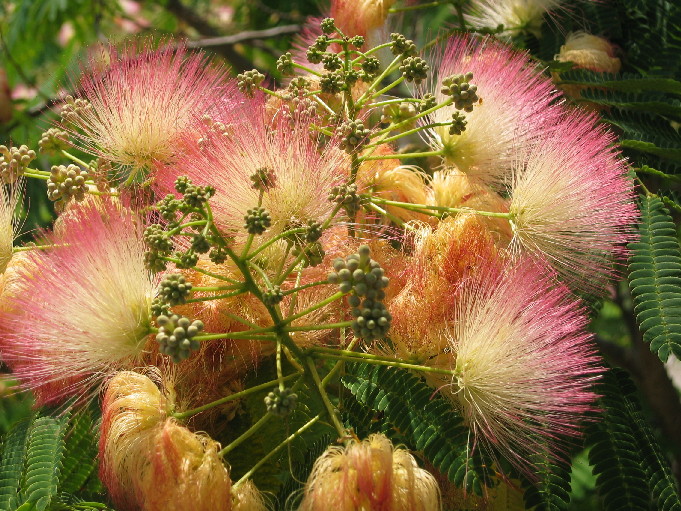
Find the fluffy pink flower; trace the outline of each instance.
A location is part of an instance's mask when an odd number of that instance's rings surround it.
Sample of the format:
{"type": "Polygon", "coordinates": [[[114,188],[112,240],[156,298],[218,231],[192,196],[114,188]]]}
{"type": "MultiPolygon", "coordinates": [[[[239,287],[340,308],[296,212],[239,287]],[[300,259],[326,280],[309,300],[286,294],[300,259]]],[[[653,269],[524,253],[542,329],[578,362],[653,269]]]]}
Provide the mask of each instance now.
{"type": "Polygon", "coordinates": [[[633,226],[637,217],[632,182],[627,176],[627,164],[612,146],[614,136],[597,125],[597,116],[571,111],[562,118],[553,132],[518,157],[514,165],[509,211],[511,215],[514,232],[512,248],[546,261],[575,287],[589,291],[596,291],[604,286],[617,269],[615,263],[625,255],[625,243],[634,239],[633,226]]]}
{"type": "MultiPolygon", "coordinates": [[[[435,128],[431,133],[432,146],[436,149],[443,149],[446,162],[457,166],[461,171],[477,176],[486,183],[498,182],[506,178],[518,148],[526,145],[549,128],[551,120],[556,117],[556,110],[548,107],[556,94],[550,81],[541,75],[525,53],[512,50],[492,38],[481,39],[467,35],[452,38],[443,52],[430,58],[434,76],[426,92],[433,91],[439,103],[449,98],[441,92],[443,80],[451,75],[473,73],[471,83],[477,86],[481,103],[475,105],[472,112],[461,112],[466,118],[466,128],[461,135],[451,135],[447,126],[435,128]]],[[[455,109],[453,105],[436,110],[430,117],[429,122],[450,122],[455,109]]]]}
{"type": "Polygon", "coordinates": [[[561,437],[578,435],[584,412],[591,410],[596,397],[591,388],[600,370],[596,365],[598,360],[590,343],[591,335],[585,331],[588,320],[582,306],[572,296],[566,287],[554,284],[553,280],[531,263],[503,271],[488,268],[472,277],[458,288],[452,326],[449,332],[450,345],[455,357],[454,370],[457,374],[451,382],[451,398],[456,400],[477,441],[491,452],[496,450],[523,472],[532,477],[531,455],[547,451],[555,455],[561,455],[561,437]]]}
{"type": "Polygon", "coordinates": [[[200,145],[195,138],[186,140],[187,151],[179,159],[176,166],[158,167],[157,178],[159,188],[167,192],[173,189],[173,183],[178,175],[186,175],[196,184],[214,186],[216,192],[210,203],[213,209],[216,223],[227,235],[234,235],[237,240],[246,236],[244,218],[248,210],[257,206],[260,192],[253,187],[254,181],[250,178],[260,172],[271,173],[272,185],[263,194],[262,207],[267,210],[271,218],[271,225],[264,237],[279,233],[291,226],[304,225],[309,221],[324,221],[336,206],[327,198],[331,188],[342,183],[347,175],[346,154],[332,141],[318,150],[317,139],[309,130],[310,119],[303,115],[291,118],[279,113],[270,122],[262,99],[257,98],[247,104],[239,119],[235,118],[234,112],[226,110],[217,116],[226,128],[225,134],[212,132],[206,135],[200,145]]]}
{"type": "Polygon", "coordinates": [[[236,87],[226,80],[226,71],[223,67],[210,64],[202,54],[189,54],[183,46],[165,45],[158,49],[142,44],[131,44],[120,50],[111,47],[90,62],[91,70],[84,73],[80,81],[81,94],[76,100],[86,100],[90,105],[75,109],[73,114],[64,119],[65,127],[78,139],[78,146],[85,151],[120,165],[137,169],[146,168],[158,161],[167,162],[176,154],[179,137],[190,125],[195,115],[200,115],[233,94],[236,87]],[[102,61],[108,62],[102,71],[102,61]]]}
{"type": "Polygon", "coordinates": [[[541,26],[545,14],[551,15],[555,11],[568,9],[569,3],[564,0],[473,0],[466,7],[466,21],[476,28],[496,28],[503,24],[505,29],[500,36],[509,39],[520,32],[529,32],[538,37],[541,35],[541,26]]]}
{"type": "Polygon", "coordinates": [[[0,337],[0,354],[26,388],[38,389],[39,401],[55,402],[68,395],[82,395],[103,375],[115,368],[123,366],[141,354],[150,331],[150,304],[153,296],[154,284],[144,264],[145,247],[142,238],[142,227],[130,212],[111,202],[87,201],[76,206],[64,220],[59,231],[47,237],[47,242],[55,246],[49,252],[32,251],[27,262],[19,270],[22,292],[12,294],[0,312],[0,321],[3,331],[0,337]]]}

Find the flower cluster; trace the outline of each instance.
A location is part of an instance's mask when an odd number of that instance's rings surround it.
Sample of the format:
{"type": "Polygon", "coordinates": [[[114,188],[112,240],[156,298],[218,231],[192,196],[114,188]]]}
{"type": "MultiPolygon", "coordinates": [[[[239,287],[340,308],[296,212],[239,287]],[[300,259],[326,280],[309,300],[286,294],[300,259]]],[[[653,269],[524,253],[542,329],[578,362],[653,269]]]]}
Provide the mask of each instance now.
{"type": "MultiPolygon", "coordinates": [[[[79,94],[65,98],[60,121],[42,136],[40,148],[62,160],[49,171],[29,168],[36,154],[26,146],[0,149],[0,173],[7,184],[22,176],[46,180],[49,199],[60,200],[60,214],[51,231],[40,232],[38,245],[17,249],[14,217],[20,186],[0,193],[1,356],[24,386],[35,391],[40,403],[82,405],[103,389],[99,476],[121,510],[260,510],[269,505],[253,483],[272,484],[263,474],[304,461],[308,446],[324,440],[305,487],[294,493],[301,510],[438,510],[442,504],[437,477],[468,478],[428,472],[408,450],[432,457],[419,424],[403,431],[383,419],[387,399],[371,404],[374,381],[356,385],[342,373],[370,363],[419,374],[420,398],[430,394],[466,428],[465,453],[440,453],[424,465],[434,472],[443,458],[479,457],[489,485],[519,473],[535,480],[534,453],[551,460],[565,459],[567,440],[580,435],[583,421],[596,406],[594,385],[602,371],[578,292],[601,297],[623,261],[637,215],[627,164],[594,114],[571,109],[526,55],[489,36],[458,35],[425,52],[399,32],[374,45],[394,2],[389,1],[332,2],[331,17],[309,29],[317,34],[300,51],[283,54],[276,68],[289,82],[277,89],[256,69],[230,79],[223,68],[179,45],[138,43],[108,50],[105,65],[91,63],[78,80],[79,94]],[[95,159],[87,162],[67,152],[70,143],[95,159]],[[396,93],[406,84],[414,94],[396,93]]],[[[476,24],[503,23],[503,30],[535,30],[537,16],[561,2],[517,2],[514,21],[489,2],[473,2],[466,18],[476,24]]]]}

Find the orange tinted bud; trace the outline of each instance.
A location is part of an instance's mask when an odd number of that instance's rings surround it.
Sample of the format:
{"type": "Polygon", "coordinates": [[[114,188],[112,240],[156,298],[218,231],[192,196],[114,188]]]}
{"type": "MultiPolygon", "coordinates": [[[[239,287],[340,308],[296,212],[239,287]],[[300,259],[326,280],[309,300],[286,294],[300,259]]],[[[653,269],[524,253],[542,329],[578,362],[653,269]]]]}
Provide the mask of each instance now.
{"type": "Polygon", "coordinates": [[[361,442],[354,442],[346,447],[329,447],[315,463],[305,488],[305,495],[300,507],[300,511],[326,511],[330,510],[345,511],[365,510],[370,511],[435,511],[440,509],[440,499],[438,486],[433,476],[419,467],[411,454],[403,449],[394,449],[389,439],[380,434],[376,434],[361,442]]]}

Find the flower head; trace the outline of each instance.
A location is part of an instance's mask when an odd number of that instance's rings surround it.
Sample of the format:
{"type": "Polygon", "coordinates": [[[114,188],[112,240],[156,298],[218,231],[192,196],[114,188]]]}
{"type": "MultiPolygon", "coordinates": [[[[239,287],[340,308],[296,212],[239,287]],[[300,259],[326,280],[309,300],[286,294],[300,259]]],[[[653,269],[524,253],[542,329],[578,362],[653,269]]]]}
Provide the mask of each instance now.
{"type": "Polygon", "coordinates": [[[248,116],[237,119],[228,110],[220,117],[230,130],[230,136],[206,136],[200,147],[195,140],[187,140],[187,146],[194,144],[179,160],[176,166],[160,167],[157,171],[157,179],[160,187],[167,191],[171,190],[178,173],[186,174],[195,184],[212,186],[217,190],[211,202],[216,224],[228,235],[232,235],[238,240],[245,237],[244,218],[248,211],[258,206],[261,193],[263,206],[272,221],[264,237],[277,234],[289,227],[306,225],[309,221],[324,222],[335,206],[327,197],[331,189],[343,182],[346,174],[345,155],[333,141],[319,152],[316,137],[309,132],[309,117],[305,115],[288,118],[282,115],[268,123],[263,100],[257,98],[248,104],[248,116]]]}
{"type": "Polygon", "coordinates": [[[556,56],[556,60],[563,62],[574,62],[579,68],[583,68],[597,72],[618,73],[621,67],[621,60],[615,56],[615,46],[605,39],[583,32],[576,32],[568,35],[566,38],[565,44],[561,46],[560,53],[556,56]]]}
{"type": "Polygon", "coordinates": [[[154,286],[150,275],[144,265],[145,248],[142,239],[142,227],[131,212],[112,202],[87,201],[75,207],[61,225],[60,232],[47,235],[47,241],[55,247],[47,252],[33,251],[20,269],[22,291],[7,298],[8,304],[0,313],[0,320],[4,330],[1,346],[3,359],[12,367],[16,376],[29,388],[51,389],[42,396],[43,401],[57,401],[63,396],[81,394],[102,375],[135,359],[142,353],[150,330],[150,307],[154,286]]]}
{"type": "MultiPolygon", "coordinates": [[[[188,54],[186,48],[166,45],[154,50],[150,45],[138,43],[126,46],[120,51],[111,46],[104,56],[109,62],[103,70],[86,71],[80,81],[81,96],[68,98],[62,113],[64,127],[74,135],[81,149],[119,165],[136,169],[148,168],[156,162],[169,162],[176,154],[180,135],[189,127],[194,116],[206,113],[224,97],[228,98],[236,88],[227,82],[225,69],[214,65],[209,66],[205,57],[199,54],[188,54]]],[[[90,66],[96,69],[97,62],[93,60],[90,66]]]]}
{"type": "MultiPolygon", "coordinates": [[[[432,134],[432,143],[437,148],[443,149],[445,161],[466,173],[477,177],[487,184],[503,181],[506,177],[517,148],[528,144],[539,135],[546,131],[555,115],[555,109],[548,108],[555,95],[551,82],[540,75],[524,53],[512,50],[491,38],[480,40],[467,35],[451,39],[443,53],[435,58],[432,68],[438,70],[433,85],[438,102],[442,102],[449,98],[442,92],[443,80],[453,75],[472,73],[471,83],[477,86],[477,92],[482,102],[473,106],[472,112],[459,112],[466,120],[465,130],[459,135],[451,135],[447,126],[437,128],[432,134]]],[[[452,120],[452,114],[456,111],[453,106],[437,109],[428,122],[446,122],[452,120]]]]}
{"type": "Polygon", "coordinates": [[[627,164],[611,146],[615,136],[596,125],[596,116],[571,112],[560,121],[551,136],[547,136],[518,158],[514,167],[509,210],[514,228],[514,238],[511,248],[547,261],[559,274],[581,289],[595,291],[603,287],[609,277],[616,273],[615,262],[625,256],[625,243],[633,239],[633,224],[637,217],[632,184],[627,175],[627,164]]]}
{"type": "Polygon", "coordinates": [[[465,420],[479,442],[492,453],[496,450],[521,471],[532,477],[531,455],[548,450],[559,455],[562,435],[577,436],[584,412],[591,410],[596,396],[591,388],[600,370],[596,365],[598,360],[590,344],[590,335],[585,330],[587,317],[581,305],[571,297],[570,291],[564,286],[555,284],[532,263],[502,270],[493,267],[479,273],[458,289],[449,337],[455,375],[447,394],[461,409],[465,420]]]}
{"type": "Polygon", "coordinates": [[[323,511],[327,510],[350,511],[361,509],[376,511],[428,511],[440,509],[439,490],[435,478],[428,472],[418,467],[414,458],[408,451],[394,448],[388,438],[381,434],[376,434],[361,442],[354,442],[345,447],[329,447],[315,463],[305,488],[305,495],[300,507],[300,511],[323,511]]]}
{"type": "Polygon", "coordinates": [[[475,0],[467,7],[466,21],[476,28],[496,28],[500,25],[504,25],[503,37],[509,38],[520,32],[527,32],[539,36],[541,33],[540,29],[544,15],[561,8],[565,8],[565,0],[475,0]]]}
{"type": "Polygon", "coordinates": [[[168,399],[149,377],[125,370],[115,375],[108,384],[102,407],[103,415],[100,442],[100,476],[115,503],[125,510],[142,509],[149,511],[173,510],[182,511],[193,509],[199,511],[228,511],[232,509],[230,492],[231,484],[229,473],[218,455],[219,444],[206,436],[193,433],[167,416],[168,399]]]}

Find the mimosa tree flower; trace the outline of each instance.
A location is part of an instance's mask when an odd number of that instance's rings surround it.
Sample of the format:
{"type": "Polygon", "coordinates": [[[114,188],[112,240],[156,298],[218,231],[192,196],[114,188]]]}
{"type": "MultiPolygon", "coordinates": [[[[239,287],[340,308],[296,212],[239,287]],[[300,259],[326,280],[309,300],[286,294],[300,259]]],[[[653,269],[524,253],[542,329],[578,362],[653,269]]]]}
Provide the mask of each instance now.
{"type": "Polygon", "coordinates": [[[206,113],[219,102],[229,99],[236,87],[226,80],[226,69],[218,65],[209,63],[203,54],[188,54],[186,48],[167,44],[157,49],[146,43],[132,43],[119,50],[111,46],[103,57],[109,64],[102,70],[97,70],[96,61],[91,61],[92,70],[84,72],[79,85],[80,94],[73,98],[68,96],[62,111],[63,127],[73,135],[79,148],[93,155],[135,171],[148,168],[156,162],[169,162],[177,154],[180,135],[190,126],[194,116],[206,113]]]}
{"type": "Polygon", "coordinates": [[[604,38],[583,32],[576,32],[570,34],[566,37],[565,44],[561,46],[559,54],[556,56],[556,60],[563,62],[571,62],[575,63],[577,67],[591,70],[597,72],[618,73],[621,67],[621,60],[615,56],[615,46],[604,38]]]}
{"type": "Polygon", "coordinates": [[[59,232],[46,235],[46,243],[54,246],[48,251],[32,251],[18,271],[23,290],[8,297],[6,306],[0,312],[0,321],[4,329],[0,344],[2,356],[25,387],[47,391],[39,396],[44,402],[57,401],[68,395],[82,395],[105,374],[136,359],[142,354],[151,327],[150,306],[154,290],[154,283],[144,264],[145,247],[142,238],[142,226],[131,212],[112,202],[87,201],[73,208],[69,217],[64,219],[59,232]]]}
{"type": "Polygon", "coordinates": [[[637,208],[634,202],[633,184],[627,175],[628,168],[626,162],[612,146],[615,136],[598,126],[596,116],[574,111],[562,117],[553,134],[543,137],[541,141],[519,156],[514,165],[509,209],[514,233],[511,249],[531,255],[537,260],[544,260],[575,287],[589,291],[598,291],[607,283],[607,279],[617,273],[616,263],[621,261],[626,254],[625,244],[634,238],[633,225],[637,217],[637,208]]]}
{"type": "Polygon", "coordinates": [[[23,187],[20,183],[15,183],[8,188],[4,186],[0,185],[0,274],[3,274],[7,268],[14,254],[14,241],[16,237],[17,225],[17,220],[15,216],[15,212],[18,202],[21,197],[20,189],[23,187]]]}
{"type": "Polygon", "coordinates": [[[396,0],[332,0],[331,5],[331,17],[334,18],[336,26],[340,28],[346,36],[351,37],[357,35],[368,36],[372,30],[381,28],[385,23],[389,13],[389,9],[393,6],[396,0]]]}
{"type": "Polygon", "coordinates": [[[305,487],[305,495],[300,507],[300,511],[325,511],[329,510],[350,511],[361,509],[380,511],[435,511],[440,509],[440,498],[438,485],[434,477],[428,472],[418,467],[416,461],[408,451],[399,448],[395,449],[388,438],[381,434],[376,434],[361,442],[354,442],[345,447],[329,447],[316,461],[305,487]]]}
{"type": "Polygon", "coordinates": [[[473,0],[466,9],[466,21],[476,28],[496,28],[500,25],[504,25],[503,37],[509,38],[521,32],[531,33],[538,37],[541,35],[541,25],[545,14],[550,14],[556,10],[565,8],[565,0],[473,0]]]}
{"type": "Polygon", "coordinates": [[[126,510],[160,511],[164,510],[231,511],[231,480],[227,469],[218,455],[219,444],[205,435],[197,435],[167,416],[167,409],[171,403],[152,380],[145,376],[127,370],[115,375],[108,383],[102,406],[103,415],[100,442],[100,476],[117,505],[126,510]]]}
{"type": "Polygon", "coordinates": [[[493,455],[496,451],[529,477],[537,477],[530,460],[533,454],[546,452],[554,456],[562,456],[561,439],[565,436],[578,436],[585,412],[593,409],[596,396],[592,387],[601,370],[597,365],[599,360],[591,343],[591,335],[585,331],[588,319],[583,306],[573,298],[567,287],[557,284],[539,268],[530,263],[501,270],[490,267],[467,280],[456,291],[456,304],[448,334],[452,361],[451,366],[456,375],[442,391],[460,407],[466,422],[479,442],[493,455]]]}
{"type": "Polygon", "coordinates": [[[438,109],[430,117],[428,122],[450,122],[455,111],[466,118],[465,130],[459,135],[451,134],[448,126],[438,127],[431,131],[431,139],[434,149],[441,149],[446,163],[455,166],[461,171],[478,178],[486,184],[498,183],[506,178],[518,148],[523,147],[550,128],[551,121],[556,115],[556,109],[548,107],[556,94],[550,81],[541,75],[525,53],[513,50],[492,38],[480,39],[469,35],[452,38],[444,51],[433,56],[431,67],[437,71],[431,80],[428,90],[433,90],[439,103],[450,98],[442,92],[444,80],[451,76],[472,73],[471,83],[477,86],[477,94],[483,101],[473,106],[472,112],[459,112],[452,105],[438,109]]]}
{"type": "Polygon", "coordinates": [[[310,118],[305,113],[291,118],[280,115],[270,122],[262,98],[256,98],[248,103],[247,117],[242,114],[237,118],[233,112],[226,110],[218,115],[229,131],[229,137],[213,132],[205,134],[200,145],[192,137],[185,140],[188,149],[178,160],[176,165],[159,167],[156,174],[159,187],[165,191],[171,191],[178,173],[186,175],[197,185],[212,185],[217,190],[210,202],[216,223],[226,234],[244,240],[247,233],[243,219],[251,209],[258,207],[261,194],[262,205],[272,222],[265,234],[265,239],[289,228],[305,226],[310,222],[324,222],[334,209],[335,204],[329,200],[329,193],[333,187],[343,183],[347,175],[346,156],[333,140],[318,151],[317,138],[309,130],[310,118]]]}

